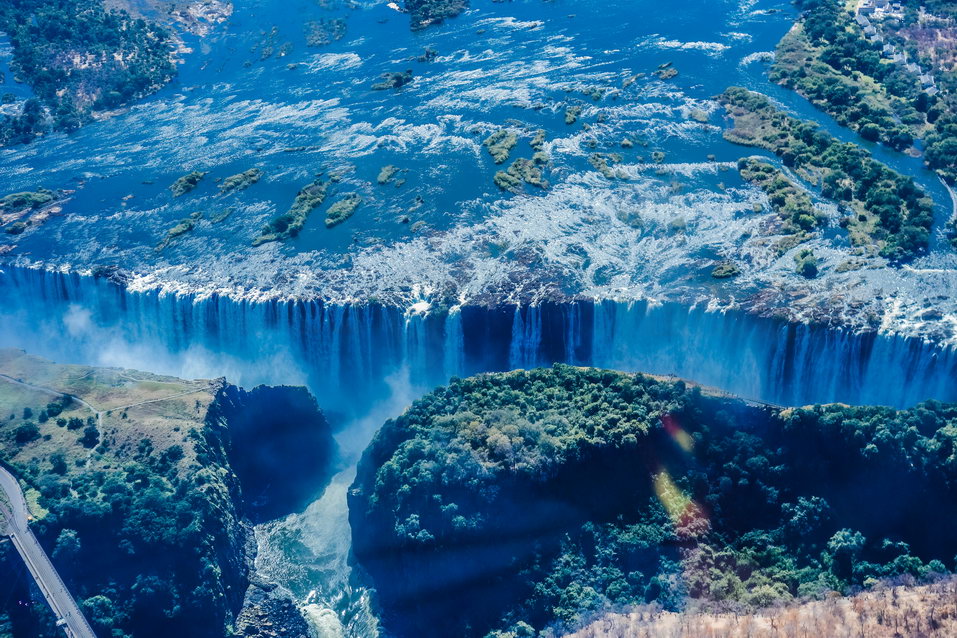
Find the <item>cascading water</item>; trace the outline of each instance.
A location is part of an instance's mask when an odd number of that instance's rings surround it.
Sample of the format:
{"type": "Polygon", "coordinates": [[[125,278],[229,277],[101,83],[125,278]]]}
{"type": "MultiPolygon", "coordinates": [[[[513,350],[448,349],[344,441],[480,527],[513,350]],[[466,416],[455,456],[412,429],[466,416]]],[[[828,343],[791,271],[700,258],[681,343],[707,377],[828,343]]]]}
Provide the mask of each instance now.
{"type": "Polygon", "coordinates": [[[377,304],[330,305],[317,301],[238,301],[222,296],[129,291],[107,279],[8,267],[0,276],[4,323],[2,342],[63,359],[154,369],[188,376],[228,374],[236,383],[306,383],[325,406],[343,411],[356,404],[356,395],[382,396],[385,378],[402,369],[412,387],[425,390],[458,375],[563,362],[678,376],[746,397],[787,405],[838,401],[906,406],[928,398],[957,401],[957,354],[917,339],[873,333],[860,333],[761,318],[736,311],[717,311],[671,303],[582,301],[501,308],[466,306],[449,310],[420,303],[409,310],[377,304]]]}
{"type": "Polygon", "coordinates": [[[225,375],[240,385],[289,383],[309,385],[326,412],[338,412],[347,423],[338,436],[345,468],[304,512],[256,526],[258,577],[282,584],[299,602],[317,637],[370,636],[379,631],[367,590],[354,580],[348,561],[351,544],[346,497],[358,457],[378,426],[387,418],[397,416],[412,399],[453,376],[562,362],[678,376],[747,397],[786,405],[835,401],[906,406],[928,398],[957,401],[957,353],[916,339],[792,324],[732,311],[719,312],[672,303],[585,301],[508,307],[456,306],[447,309],[421,301],[406,309],[376,303],[336,305],[316,301],[236,300],[223,296],[131,291],[109,279],[22,268],[0,270],[0,345],[21,347],[56,359],[131,367],[188,377],[225,375]]]}
{"type": "Polygon", "coordinates": [[[238,301],[222,296],[129,291],[108,279],[9,267],[0,274],[0,296],[3,300],[3,343],[61,359],[138,367],[187,376],[224,375],[241,384],[304,383],[315,391],[324,407],[348,414],[362,414],[365,399],[386,396],[385,378],[402,370],[408,385],[420,393],[455,376],[563,362],[682,377],[741,396],[786,405],[828,402],[869,403],[908,406],[925,399],[957,400],[957,352],[912,338],[835,329],[761,318],[738,311],[718,311],[672,303],[591,301],[503,307],[465,306],[448,309],[422,301],[407,309],[375,303],[336,305],[314,301],[238,301]]]}

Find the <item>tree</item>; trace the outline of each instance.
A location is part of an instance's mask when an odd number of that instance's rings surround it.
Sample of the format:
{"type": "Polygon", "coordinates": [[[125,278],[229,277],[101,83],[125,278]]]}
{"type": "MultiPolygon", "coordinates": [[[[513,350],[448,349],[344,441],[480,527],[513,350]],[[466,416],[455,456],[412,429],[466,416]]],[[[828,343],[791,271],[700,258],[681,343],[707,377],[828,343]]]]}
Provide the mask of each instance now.
{"type": "Polygon", "coordinates": [[[869,141],[875,142],[879,140],[881,135],[881,128],[876,124],[872,122],[869,122],[860,128],[860,135],[865,139],[869,141]]]}
{"type": "Polygon", "coordinates": [[[81,551],[81,542],[78,534],[75,530],[64,528],[58,536],[53,552],[53,559],[68,565],[73,563],[78,557],[81,551]]]}
{"type": "Polygon", "coordinates": [[[796,272],[802,276],[809,279],[816,277],[818,273],[818,261],[812,250],[808,249],[802,249],[794,258],[796,265],[796,272]]]}
{"type": "Polygon", "coordinates": [[[54,473],[61,475],[65,475],[67,472],[67,463],[64,454],[60,452],[56,452],[50,456],[51,468],[54,473]]]}
{"type": "Polygon", "coordinates": [[[115,622],[116,609],[112,600],[106,596],[100,595],[95,595],[83,601],[81,605],[84,613],[98,635],[104,636],[108,636],[112,635],[115,622]]]}
{"type": "Polygon", "coordinates": [[[84,447],[91,448],[95,447],[99,439],[99,433],[97,427],[92,424],[88,424],[83,431],[83,436],[78,440],[84,447]]]}
{"type": "Polygon", "coordinates": [[[15,430],[15,440],[17,443],[22,445],[36,440],[40,438],[40,432],[38,426],[32,423],[26,423],[15,430]]]}

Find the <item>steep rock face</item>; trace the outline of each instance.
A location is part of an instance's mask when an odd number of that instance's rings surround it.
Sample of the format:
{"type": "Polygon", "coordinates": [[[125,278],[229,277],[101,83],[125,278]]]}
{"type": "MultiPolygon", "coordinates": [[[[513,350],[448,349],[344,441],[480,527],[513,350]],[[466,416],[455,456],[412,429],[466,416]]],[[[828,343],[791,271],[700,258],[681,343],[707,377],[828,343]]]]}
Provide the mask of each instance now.
{"type": "Polygon", "coordinates": [[[311,635],[308,625],[300,612],[291,599],[272,588],[253,584],[247,594],[246,602],[236,621],[235,634],[247,638],[275,638],[281,635],[285,638],[307,638],[311,635]]]}
{"type": "Polygon", "coordinates": [[[255,521],[268,520],[303,508],[318,496],[331,475],[335,446],[329,425],[318,406],[315,398],[306,388],[285,386],[276,387],[260,386],[248,391],[234,386],[226,386],[218,399],[216,406],[217,416],[225,420],[229,430],[230,439],[228,458],[244,489],[246,514],[255,521]]]}
{"type": "Polygon", "coordinates": [[[954,490],[957,468],[952,461],[957,408],[931,402],[903,412],[884,408],[831,406],[779,409],[706,394],[679,382],[557,365],[553,369],[480,376],[456,381],[415,403],[404,415],[385,424],[362,458],[349,500],[354,555],[375,586],[386,629],[399,635],[483,635],[495,629],[515,632],[574,627],[584,615],[615,606],[655,601],[667,608],[679,609],[691,598],[756,608],[783,601],[842,591],[905,573],[920,577],[952,567],[957,529],[954,490]]]}

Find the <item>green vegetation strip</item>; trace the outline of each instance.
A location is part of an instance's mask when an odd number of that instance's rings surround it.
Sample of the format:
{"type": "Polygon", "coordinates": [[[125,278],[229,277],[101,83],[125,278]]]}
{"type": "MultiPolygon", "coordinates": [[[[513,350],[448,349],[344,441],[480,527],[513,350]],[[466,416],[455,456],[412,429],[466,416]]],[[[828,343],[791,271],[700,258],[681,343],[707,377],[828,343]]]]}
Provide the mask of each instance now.
{"type": "MultiPolygon", "coordinates": [[[[842,225],[848,228],[852,242],[866,253],[877,253],[893,261],[906,261],[926,252],[933,220],[933,203],[911,178],[903,176],[872,159],[867,152],[854,144],[841,142],[812,123],[799,120],[780,111],[764,96],[738,87],[731,87],[718,97],[733,120],[733,128],[725,131],[724,137],[731,142],[766,149],[781,157],[785,165],[792,167],[810,182],[820,184],[822,195],[834,200],[847,209],[848,215],[842,219],[842,225]]],[[[796,200],[792,195],[790,219],[800,228],[811,224],[810,219],[803,219],[796,200]]],[[[788,205],[786,196],[781,210],[788,205]]]]}
{"type": "Polygon", "coordinates": [[[607,371],[558,365],[552,368],[458,379],[415,402],[402,416],[385,424],[361,459],[349,503],[354,555],[373,578],[386,618],[398,621],[404,635],[424,635],[440,621],[449,635],[534,636],[549,629],[559,635],[596,612],[652,602],[675,611],[695,600],[722,610],[746,611],[796,600],[820,599],[869,587],[887,578],[927,579],[953,568],[957,545],[957,406],[928,402],[909,410],[832,405],[785,409],[751,405],[726,397],[708,395],[684,383],[607,371]]]}
{"type": "Polygon", "coordinates": [[[254,239],[253,246],[258,246],[264,243],[276,241],[283,241],[299,234],[312,210],[320,206],[326,198],[328,183],[317,177],[317,179],[299,191],[289,211],[271,220],[263,229],[260,235],[254,239]]]}
{"type": "Polygon", "coordinates": [[[7,195],[0,199],[0,212],[9,212],[32,208],[37,208],[52,201],[56,198],[56,194],[51,190],[40,188],[33,192],[20,192],[7,195]]]}

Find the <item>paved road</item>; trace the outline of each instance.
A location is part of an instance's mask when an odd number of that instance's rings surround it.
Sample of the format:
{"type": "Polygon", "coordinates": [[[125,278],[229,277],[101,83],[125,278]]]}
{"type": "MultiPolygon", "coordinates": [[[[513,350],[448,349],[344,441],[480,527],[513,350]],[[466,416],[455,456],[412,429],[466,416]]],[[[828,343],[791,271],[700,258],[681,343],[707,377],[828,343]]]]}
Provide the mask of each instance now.
{"type": "Polygon", "coordinates": [[[9,536],[57,618],[57,624],[63,628],[68,638],[96,638],[94,633],[28,525],[28,514],[27,505],[22,491],[15,477],[0,465],[0,490],[5,498],[0,498],[0,514],[4,518],[5,527],[0,523],[0,531],[9,536]]]}

